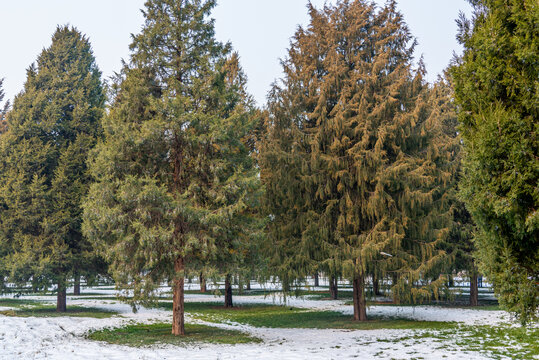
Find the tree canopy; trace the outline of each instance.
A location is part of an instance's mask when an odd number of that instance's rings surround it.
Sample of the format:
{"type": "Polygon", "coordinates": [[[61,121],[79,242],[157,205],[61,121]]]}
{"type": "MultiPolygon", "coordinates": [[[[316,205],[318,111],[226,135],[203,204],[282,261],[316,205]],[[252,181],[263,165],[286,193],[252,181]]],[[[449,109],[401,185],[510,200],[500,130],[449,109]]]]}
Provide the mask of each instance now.
{"type": "Polygon", "coordinates": [[[245,81],[236,54],[232,53],[230,45],[215,41],[213,21],[208,19],[215,0],[148,0],[144,11],[145,23],[141,33],[133,36],[131,59],[125,65],[114,89],[114,96],[109,115],[104,119],[105,141],[98,146],[92,161],[92,171],[95,181],[85,206],[85,232],[102,251],[111,264],[111,270],[118,288],[133,292],[132,304],[150,303],[163,281],[167,281],[173,287],[173,335],[184,335],[183,293],[184,278],[188,273],[208,264],[215,266],[215,259],[221,259],[237,250],[235,243],[245,234],[244,228],[249,222],[245,217],[253,200],[251,195],[257,190],[257,179],[249,141],[254,122],[252,103],[245,90],[245,81]]]}
{"type": "Polygon", "coordinates": [[[366,320],[364,286],[373,267],[393,276],[392,290],[396,300],[419,301],[434,295],[444,279],[426,280],[425,275],[433,265],[443,260],[445,253],[437,247],[447,234],[449,221],[444,185],[449,175],[447,154],[439,151],[445,139],[436,110],[439,104],[423,80],[423,68],[412,70],[412,59],[415,43],[393,0],[380,10],[367,1],[339,1],[333,6],[327,5],[320,11],[309,5],[311,21],[307,28],[299,28],[292,41],[287,58],[282,62],[285,75],[281,85],[275,85],[269,102],[268,132],[261,160],[262,178],[267,188],[267,210],[272,220],[269,227],[279,265],[277,270],[285,282],[312,272],[321,265],[327,271],[342,274],[354,282],[354,313],[357,320],[366,320]]]}
{"type": "Polygon", "coordinates": [[[7,117],[7,131],[1,136],[0,147],[0,246],[4,251],[2,263],[9,270],[11,280],[17,283],[32,282],[36,288],[46,288],[52,283],[57,284],[58,300],[58,310],[65,311],[65,297],[66,279],[84,268],[91,270],[92,249],[81,233],[82,211],[81,204],[89,185],[86,163],[88,152],[102,133],[100,119],[104,111],[105,98],[102,87],[101,74],[96,64],[89,41],[77,29],[66,27],[58,27],[52,38],[52,44],[39,55],[36,64],[27,69],[27,79],[23,91],[15,98],[13,106],[7,117]]]}
{"type": "Polygon", "coordinates": [[[451,71],[456,102],[459,107],[459,122],[465,149],[464,166],[464,175],[461,182],[462,196],[478,228],[475,240],[480,267],[494,285],[495,290],[505,308],[517,314],[523,322],[536,317],[539,304],[539,187],[539,140],[537,136],[539,121],[538,81],[539,77],[539,5],[535,0],[511,1],[488,0],[470,1],[475,11],[471,21],[463,17],[459,20],[459,39],[465,49],[462,57],[456,59],[451,71]]]}

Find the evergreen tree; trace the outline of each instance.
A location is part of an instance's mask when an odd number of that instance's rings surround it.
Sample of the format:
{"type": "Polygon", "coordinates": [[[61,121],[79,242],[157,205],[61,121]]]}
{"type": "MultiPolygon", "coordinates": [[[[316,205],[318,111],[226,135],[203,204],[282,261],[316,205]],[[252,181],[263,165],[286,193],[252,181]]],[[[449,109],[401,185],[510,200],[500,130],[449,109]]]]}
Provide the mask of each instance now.
{"type": "Polygon", "coordinates": [[[448,232],[449,215],[442,188],[448,176],[446,156],[438,152],[443,137],[428,90],[422,79],[422,68],[413,73],[411,67],[414,42],[393,1],[380,10],[366,1],[342,1],[319,10],[309,5],[311,20],[309,27],[297,31],[284,64],[285,76],[282,87],[276,86],[270,99],[269,133],[262,167],[271,218],[270,235],[279,242],[277,252],[286,252],[292,259],[285,265],[294,269],[293,276],[311,273],[315,264],[320,264],[335,274],[341,273],[354,283],[354,319],[366,321],[365,281],[374,264],[381,273],[394,275],[393,294],[397,301],[418,301],[436,294],[444,279],[426,281],[425,274],[436,264],[446,259],[438,247],[448,232]]]}
{"type": "MultiPolygon", "coordinates": [[[[2,87],[3,83],[3,79],[0,79],[0,136],[7,130],[6,117],[7,112],[9,108],[9,100],[3,104],[2,103],[4,100],[5,94],[2,87]]],[[[9,273],[6,267],[3,263],[3,258],[7,255],[7,250],[3,245],[2,247],[0,242],[0,293],[4,290],[5,285],[5,281],[9,273]]],[[[2,204],[0,201],[0,205],[2,204]]]]}
{"type": "Polygon", "coordinates": [[[459,114],[460,128],[465,149],[464,163],[464,174],[461,182],[462,196],[478,228],[475,240],[480,268],[494,286],[495,292],[504,308],[517,314],[523,322],[536,318],[539,304],[539,194],[538,190],[539,170],[539,140],[537,136],[539,113],[538,88],[539,64],[539,4],[534,0],[505,1],[497,0],[475,0],[470,2],[474,9],[474,14],[471,20],[461,17],[458,38],[464,47],[464,54],[456,60],[451,72],[459,114]]]}
{"type": "Polygon", "coordinates": [[[449,204],[452,219],[449,234],[441,247],[449,254],[449,261],[443,263],[440,268],[433,269],[431,275],[436,277],[441,273],[446,273],[451,277],[453,272],[465,271],[468,275],[470,282],[470,305],[474,306],[478,305],[478,286],[477,282],[478,272],[473,257],[475,250],[473,239],[474,225],[470,215],[459,196],[458,182],[462,175],[462,140],[459,134],[456,108],[453,91],[446,77],[438,79],[429,90],[434,112],[432,114],[439,122],[446,139],[441,144],[439,151],[447,156],[447,171],[451,176],[445,189],[445,196],[449,204]]]}
{"type": "Polygon", "coordinates": [[[85,261],[93,251],[81,233],[81,203],[88,190],[89,182],[86,166],[87,155],[101,133],[100,119],[103,113],[105,100],[100,75],[88,39],[74,28],[58,27],[52,38],[52,45],[41,53],[36,64],[28,69],[24,89],[15,99],[12,110],[7,117],[8,130],[0,139],[0,203],[2,207],[0,214],[0,246],[6,250],[3,260],[13,282],[20,283],[31,281],[36,288],[47,288],[51,282],[56,283],[58,292],[57,311],[65,311],[67,279],[85,266],[85,261]]]}
{"type": "Polygon", "coordinates": [[[131,61],[125,65],[115,89],[115,94],[109,115],[104,119],[105,141],[99,145],[92,161],[92,173],[96,180],[85,205],[85,231],[110,262],[110,267],[118,289],[133,291],[132,306],[153,301],[161,283],[167,280],[173,289],[173,307],[172,334],[184,335],[184,279],[188,272],[198,275],[203,267],[209,265],[215,268],[226,252],[236,250],[235,236],[243,232],[244,214],[249,208],[256,178],[247,139],[254,120],[236,55],[231,53],[230,45],[217,42],[214,37],[214,24],[207,18],[215,4],[215,0],[148,0],[144,11],[145,23],[141,33],[133,37],[131,61]]]}
{"type": "Polygon", "coordinates": [[[259,177],[254,156],[255,148],[253,133],[258,122],[259,115],[250,96],[246,92],[246,78],[239,64],[239,56],[234,52],[219,70],[218,79],[213,86],[221,86],[214,94],[213,101],[220,100],[215,105],[221,119],[214,131],[214,136],[217,141],[213,146],[220,147],[215,160],[217,181],[210,191],[215,193],[206,205],[220,219],[215,222],[210,234],[219,250],[212,253],[204,264],[204,273],[214,273],[225,277],[225,307],[232,307],[232,276],[246,274],[258,258],[257,246],[261,240],[260,231],[261,223],[257,211],[261,190],[259,177]]]}
{"type": "Polygon", "coordinates": [[[3,83],[4,79],[0,79],[0,134],[1,134],[7,130],[6,120],[6,116],[9,109],[10,104],[7,100],[3,105],[2,103],[4,100],[5,94],[2,88],[3,83]]]}

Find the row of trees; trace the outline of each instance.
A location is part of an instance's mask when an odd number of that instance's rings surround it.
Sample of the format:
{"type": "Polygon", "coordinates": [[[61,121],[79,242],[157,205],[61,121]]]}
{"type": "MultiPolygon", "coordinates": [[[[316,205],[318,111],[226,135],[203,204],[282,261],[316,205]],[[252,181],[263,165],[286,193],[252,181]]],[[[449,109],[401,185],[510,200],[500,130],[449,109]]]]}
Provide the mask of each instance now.
{"type": "MultiPolygon", "coordinates": [[[[215,40],[213,21],[208,19],[215,0],[151,0],[146,3],[144,26],[130,46],[132,54],[109,88],[109,106],[105,108],[106,94],[88,40],[74,28],[58,27],[51,44],[29,69],[24,89],[15,99],[12,110],[0,112],[3,133],[0,138],[0,276],[14,283],[31,283],[36,290],[57,284],[58,311],[65,311],[67,279],[111,274],[126,300],[135,305],[150,303],[164,281],[173,288],[173,334],[184,334],[183,299],[185,277],[226,278],[225,305],[232,305],[231,278],[237,275],[244,278],[276,276],[287,291],[315,272],[330,276],[336,295],[336,278],[349,279],[354,287],[354,319],[366,320],[366,282],[389,278],[394,301],[414,303],[438,297],[448,280],[443,274],[465,269],[476,280],[472,238],[482,247],[492,237],[482,230],[474,231],[473,221],[457,193],[467,194],[467,205],[478,224],[493,226],[477,202],[471,166],[484,166],[483,157],[473,160],[471,147],[463,151],[457,125],[457,111],[465,103],[462,89],[468,91],[466,71],[476,72],[469,49],[450,72],[458,84],[456,97],[448,80],[442,79],[431,85],[424,81],[424,67],[413,68],[414,40],[392,0],[382,10],[365,0],[343,0],[318,10],[308,5],[311,20],[307,28],[298,28],[283,64],[284,78],[272,87],[265,110],[258,110],[247,92],[245,75],[231,46],[215,40]],[[461,158],[468,158],[462,182],[461,158]]],[[[537,251],[522,268],[521,284],[527,285],[527,299],[520,295],[513,303],[525,321],[533,316],[537,305],[537,251]]],[[[498,287],[503,280],[494,270],[500,263],[489,250],[479,251],[482,269],[498,287]]],[[[523,237],[530,236],[522,255],[538,250],[534,214],[522,224],[523,237]]],[[[525,183],[530,190],[537,179],[537,139],[529,135],[531,163],[525,183]]],[[[461,38],[471,42],[480,23],[472,27],[463,21],[461,38]]],[[[476,22],[490,15],[488,2],[478,2],[476,22]]],[[[537,197],[530,196],[521,211],[537,206],[537,197]]],[[[477,141],[472,132],[464,132],[464,145],[477,141]]],[[[474,101],[470,101],[464,116],[472,116],[474,101]]],[[[530,112],[527,118],[533,128],[537,113],[530,112]]],[[[532,111],[538,111],[532,99],[526,98],[532,111]]],[[[511,296],[516,292],[499,291],[500,297],[511,296]]]]}

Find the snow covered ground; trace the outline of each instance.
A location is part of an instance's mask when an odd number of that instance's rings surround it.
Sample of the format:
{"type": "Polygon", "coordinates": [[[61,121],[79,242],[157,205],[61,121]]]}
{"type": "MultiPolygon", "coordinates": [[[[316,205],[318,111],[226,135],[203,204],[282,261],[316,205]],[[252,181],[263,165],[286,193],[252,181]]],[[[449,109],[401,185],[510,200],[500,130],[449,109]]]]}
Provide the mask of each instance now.
{"type": "MultiPolygon", "coordinates": [[[[245,331],[263,340],[262,344],[220,345],[204,344],[181,347],[167,346],[155,346],[148,348],[135,348],[113,345],[87,340],[84,336],[89,330],[121,326],[128,323],[146,323],[170,321],[171,312],[155,309],[141,309],[135,315],[129,306],[112,300],[85,299],[78,297],[69,297],[68,304],[102,308],[116,311],[121,315],[103,319],[66,317],[38,318],[9,317],[0,315],[0,359],[186,359],[322,359],[353,358],[408,359],[413,358],[436,359],[486,359],[486,355],[475,352],[464,352],[455,345],[456,338],[449,337],[441,342],[439,338],[419,337],[425,330],[338,330],[316,329],[278,329],[258,328],[237,324],[210,324],[219,327],[245,331]]],[[[497,311],[446,308],[429,306],[408,307],[372,306],[368,313],[372,315],[396,316],[419,320],[454,321],[466,324],[478,324],[493,325],[511,322],[505,312],[497,311]]],[[[351,313],[352,307],[339,301],[287,298],[287,304],[291,306],[351,313]]],[[[284,300],[279,297],[247,296],[234,296],[235,304],[260,303],[280,303],[284,300]]],[[[186,295],[186,301],[222,301],[213,295],[192,295],[186,295]]],[[[113,290],[85,289],[85,292],[111,294],[113,290]]],[[[54,302],[54,297],[39,297],[33,296],[27,298],[54,302]]],[[[190,318],[192,322],[205,323],[190,318]]]]}

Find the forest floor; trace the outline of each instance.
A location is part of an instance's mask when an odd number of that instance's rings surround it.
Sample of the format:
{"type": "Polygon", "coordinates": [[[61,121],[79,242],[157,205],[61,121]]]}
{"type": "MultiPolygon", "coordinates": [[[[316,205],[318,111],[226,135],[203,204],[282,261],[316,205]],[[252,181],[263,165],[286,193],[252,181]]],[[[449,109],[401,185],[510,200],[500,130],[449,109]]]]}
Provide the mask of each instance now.
{"type": "MultiPolygon", "coordinates": [[[[325,295],[328,288],[308,288],[301,297],[284,297],[275,289],[253,287],[252,291],[234,297],[234,308],[225,310],[222,306],[223,298],[215,293],[200,294],[196,290],[196,284],[190,284],[192,291],[186,295],[186,313],[188,338],[179,341],[169,335],[171,316],[171,301],[164,288],[163,298],[155,308],[140,308],[134,314],[130,306],[117,301],[113,287],[84,288],[81,296],[68,296],[68,313],[60,316],[54,312],[55,296],[24,294],[16,298],[8,294],[0,299],[0,359],[226,359],[336,359],[340,358],[379,359],[539,359],[539,330],[537,326],[526,329],[515,323],[508,314],[491,305],[477,308],[449,306],[445,305],[396,306],[383,303],[384,298],[377,298],[367,311],[370,321],[364,325],[351,321],[352,310],[346,289],[340,293],[341,300],[328,300],[325,295]]],[[[481,291],[483,304],[489,304],[492,296],[488,291],[481,291]]]]}

